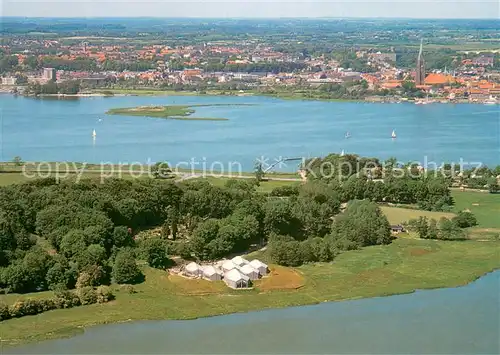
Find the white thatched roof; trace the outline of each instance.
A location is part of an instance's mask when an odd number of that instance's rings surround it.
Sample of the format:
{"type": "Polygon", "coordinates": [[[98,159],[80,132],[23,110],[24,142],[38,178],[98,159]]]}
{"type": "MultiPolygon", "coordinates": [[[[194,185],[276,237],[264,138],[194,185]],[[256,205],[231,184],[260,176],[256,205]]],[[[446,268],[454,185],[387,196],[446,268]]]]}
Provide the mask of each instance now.
{"type": "Polygon", "coordinates": [[[193,273],[201,271],[201,266],[194,262],[192,262],[187,265],[186,264],[185,270],[189,272],[193,273]]]}
{"type": "Polygon", "coordinates": [[[231,270],[235,268],[236,266],[231,260],[227,260],[223,262],[221,267],[225,270],[231,270]]]}
{"type": "Polygon", "coordinates": [[[242,274],[247,275],[253,273],[259,273],[258,268],[257,270],[248,264],[246,264],[239,269],[242,274]]]}
{"type": "Polygon", "coordinates": [[[249,277],[246,276],[236,269],[233,269],[224,274],[224,278],[231,281],[236,282],[243,280],[244,281],[249,281],[249,277]]]}
{"type": "Polygon", "coordinates": [[[256,269],[263,268],[268,268],[268,266],[264,263],[256,259],[254,259],[248,264],[251,266],[256,269]]]}
{"type": "Polygon", "coordinates": [[[231,259],[231,260],[235,265],[240,266],[247,264],[248,264],[248,261],[240,256],[237,256],[231,259]]]}
{"type": "Polygon", "coordinates": [[[208,276],[216,274],[218,274],[222,275],[222,271],[221,271],[213,266],[209,265],[207,265],[202,267],[203,271],[204,274],[208,276]]]}

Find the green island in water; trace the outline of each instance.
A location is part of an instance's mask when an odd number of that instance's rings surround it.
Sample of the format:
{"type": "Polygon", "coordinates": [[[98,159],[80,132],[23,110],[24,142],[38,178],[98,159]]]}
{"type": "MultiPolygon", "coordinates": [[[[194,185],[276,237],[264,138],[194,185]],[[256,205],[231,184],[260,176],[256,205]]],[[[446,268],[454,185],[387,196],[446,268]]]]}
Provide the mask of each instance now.
{"type": "Polygon", "coordinates": [[[143,106],[123,108],[116,108],[108,110],[105,114],[114,115],[139,116],[181,120],[225,121],[228,118],[208,117],[194,117],[191,115],[195,113],[195,107],[209,107],[232,106],[249,106],[253,104],[195,104],[193,105],[171,105],[143,106]]]}

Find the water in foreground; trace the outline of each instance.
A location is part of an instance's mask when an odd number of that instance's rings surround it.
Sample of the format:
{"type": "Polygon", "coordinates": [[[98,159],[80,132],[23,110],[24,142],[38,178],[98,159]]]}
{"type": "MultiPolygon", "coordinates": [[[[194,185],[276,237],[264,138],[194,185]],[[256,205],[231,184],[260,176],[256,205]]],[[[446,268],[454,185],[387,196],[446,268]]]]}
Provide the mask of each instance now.
{"type": "Polygon", "coordinates": [[[500,352],[500,271],[495,271],[464,287],[422,291],[411,294],[324,304],[230,315],[186,321],[150,321],[94,327],[86,330],[84,334],[69,339],[53,340],[5,350],[13,354],[93,354],[130,354],[134,353],[151,354],[235,354],[250,353],[254,354],[277,353],[285,354],[354,353],[387,354],[415,353],[438,354],[496,354],[500,352]]]}

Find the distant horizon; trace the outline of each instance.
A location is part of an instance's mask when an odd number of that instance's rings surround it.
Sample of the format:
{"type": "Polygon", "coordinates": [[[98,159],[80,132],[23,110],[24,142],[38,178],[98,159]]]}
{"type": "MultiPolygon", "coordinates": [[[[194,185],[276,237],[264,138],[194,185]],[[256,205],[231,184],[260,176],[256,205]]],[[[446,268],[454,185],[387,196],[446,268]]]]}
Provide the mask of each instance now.
{"type": "Polygon", "coordinates": [[[481,19],[490,20],[500,17],[500,6],[497,0],[438,0],[313,0],[188,0],[148,0],[144,1],[132,0],[1,0],[0,17],[46,18],[47,13],[51,15],[47,18],[153,18],[244,19],[348,19],[424,19],[462,19],[466,20],[481,19]]]}
{"type": "Polygon", "coordinates": [[[298,17],[300,16],[287,17],[215,17],[163,16],[155,16],[151,15],[147,16],[112,16],[108,15],[104,16],[34,16],[9,15],[0,15],[0,18],[33,19],[113,19],[198,19],[202,20],[206,19],[213,20],[288,20],[292,19],[303,20],[356,20],[360,19],[371,20],[465,20],[498,20],[500,24],[500,19],[496,17],[467,18],[463,17],[450,18],[432,17],[366,17],[362,16],[356,17],[355,16],[345,17],[328,16],[322,17],[298,17]]]}

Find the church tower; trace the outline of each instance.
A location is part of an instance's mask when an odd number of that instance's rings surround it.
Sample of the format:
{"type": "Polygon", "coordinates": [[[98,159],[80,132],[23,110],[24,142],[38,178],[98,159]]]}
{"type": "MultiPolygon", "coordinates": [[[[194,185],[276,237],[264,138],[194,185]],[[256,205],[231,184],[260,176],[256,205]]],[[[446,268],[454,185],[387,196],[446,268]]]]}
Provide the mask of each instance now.
{"type": "Polygon", "coordinates": [[[415,83],[417,85],[424,85],[425,79],[425,65],[423,55],[423,39],[421,39],[419,54],[418,55],[416,68],[415,83]]]}

